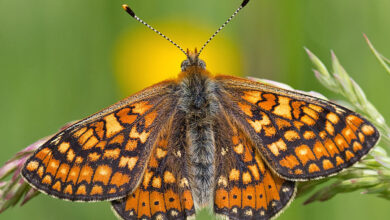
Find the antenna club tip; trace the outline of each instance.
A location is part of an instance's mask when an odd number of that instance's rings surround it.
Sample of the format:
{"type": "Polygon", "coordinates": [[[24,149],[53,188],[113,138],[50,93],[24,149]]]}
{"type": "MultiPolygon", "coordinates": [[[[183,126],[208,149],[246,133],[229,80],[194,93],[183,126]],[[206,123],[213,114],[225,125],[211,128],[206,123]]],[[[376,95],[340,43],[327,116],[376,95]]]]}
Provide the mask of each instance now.
{"type": "Polygon", "coordinates": [[[249,0],[244,0],[241,5],[241,7],[245,7],[249,2],[249,0]]]}
{"type": "Polygon", "coordinates": [[[122,7],[125,11],[133,17],[135,17],[135,13],[134,12],[127,4],[123,4],[122,7]]]}

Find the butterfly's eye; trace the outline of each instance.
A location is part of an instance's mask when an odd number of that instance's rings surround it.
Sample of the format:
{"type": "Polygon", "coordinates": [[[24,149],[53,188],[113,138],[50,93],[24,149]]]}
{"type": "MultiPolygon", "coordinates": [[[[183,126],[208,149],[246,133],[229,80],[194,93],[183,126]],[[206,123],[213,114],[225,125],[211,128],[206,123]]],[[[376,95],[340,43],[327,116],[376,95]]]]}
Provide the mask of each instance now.
{"type": "Polygon", "coordinates": [[[184,71],[191,65],[189,60],[184,60],[181,64],[181,70],[184,71]]]}
{"type": "Polygon", "coordinates": [[[202,60],[199,59],[198,62],[198,66],[202,68],[202,69],[206,69],[206,63],[202,60]]]}

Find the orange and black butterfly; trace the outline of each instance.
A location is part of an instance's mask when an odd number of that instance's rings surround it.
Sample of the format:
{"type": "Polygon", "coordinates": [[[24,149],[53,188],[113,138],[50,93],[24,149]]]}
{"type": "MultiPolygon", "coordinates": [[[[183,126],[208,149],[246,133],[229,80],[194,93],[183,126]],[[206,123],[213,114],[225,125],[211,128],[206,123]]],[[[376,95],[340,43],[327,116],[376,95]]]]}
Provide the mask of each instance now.
{"type": "MultiPolygon", "coordinates": [[[[337,173],[359,161],[375,144],[380,136],[377,129],[360,115],[334,103],[303,94],[240,78],[228,76],[212,76],[205,68],[205,64],[196,52],[186,52],[187,58],[182,64],[182,71],[177,79],[165,81],[145,89],[61,131],[40,147],[26,162],[22,175],[35,188],[42,192],[58,198],[74,201],[111,201],[116,214],[124,219],[192,219],[200,208],[209,208],[218,216],[228,219],[270,219],[282,211],[293,199],[296,191],[295,182],[321,178],[337,173]]],[[[128,13],[146,25],[129,7],[124,6],[128,13]]],[[[247,4],[245,0],[230,19],[247,4]]]]}

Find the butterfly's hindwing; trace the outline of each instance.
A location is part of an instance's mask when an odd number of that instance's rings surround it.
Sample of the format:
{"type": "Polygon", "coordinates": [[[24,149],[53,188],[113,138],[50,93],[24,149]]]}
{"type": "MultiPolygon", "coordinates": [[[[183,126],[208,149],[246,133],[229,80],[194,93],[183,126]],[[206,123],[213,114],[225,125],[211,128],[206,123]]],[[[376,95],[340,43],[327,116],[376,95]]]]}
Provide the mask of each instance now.
{"type": "Polygon", "coordinates": [[[118,200],[112,202],[113,210],[122,218],[127,220],[134,219],[185,219],[195,214],[194,204],[189,183],[189,178],[188,169],[185,158],[188,157],[186,150],[185,130],[184,116],[181,114],[175,114],[168,126],[164,128],[151,156],[147,169],[139,186],[136,190],[125,198],[118,200]]]}
{"type": "Polygon", "coordinates": [[[119,103],[85,119],[57,134],[37,150],[27,161],[22,171],[22,175],[32,186],[45,193],[60,198],[75,201],[111,200],[125,196],[137,186],[141,179],[153,145],[163,124],[168,120],[175,105],[168,95],[168,89],[171,84],[167,82],[166,84],[161,84],[151,89],[147,89],[119,103]]]}
{"type": "Polygon", "coordinates": [[[214,212],[218,215],[230,219],[269,219],[276,215],[284,209],[293,198],[295,193],[295,183],[281,178],[270,170],[267,164],[264,163],[258,151],[244,134],[236,126],[231,124],[229,119],[221,117],[218,120],[215,127],[216,153],[215,200],[214,207],[214,212]]]}
{"type": "Polygon", "coordinates": [[[292,180],[304,180],[324,177],[337,172],[352,165],[368,152],[375,144],[379,137],[379,133],[373,125],[361,116],[343,107],[327,101],[295,92],[285,90],[248,80],[231,77],[216,77],[224,86],[226,91],[224,99],[224,107],[228,109],[229,113],[247,133],[260,151],[263,157],[274,170],[283,177],[292,180]]]}

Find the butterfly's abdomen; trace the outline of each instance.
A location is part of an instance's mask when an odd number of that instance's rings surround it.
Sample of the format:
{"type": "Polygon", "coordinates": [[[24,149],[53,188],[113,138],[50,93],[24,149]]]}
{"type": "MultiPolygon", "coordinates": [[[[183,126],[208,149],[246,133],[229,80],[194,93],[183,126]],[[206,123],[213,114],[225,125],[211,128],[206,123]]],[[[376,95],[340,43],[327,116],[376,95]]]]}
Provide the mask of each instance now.
{"type": "Polygon", "coordinates": [[[213,191],[215,167],[214,168],[215,155],[215,150],[214,137],[212,129],[213,125],[214,117],[218,111],[218,107],[214,92],[216,87],[213,81],[206,75],[199,73],[192,73],[183,78],[180,85],[180,92],[179,109],[185,112],[187,128],[186,135],[188,150],[188,164],[191,177],[191,186],[196,208],[201,208],[207,206],[211,206],[213,203],[213,191]]]}

